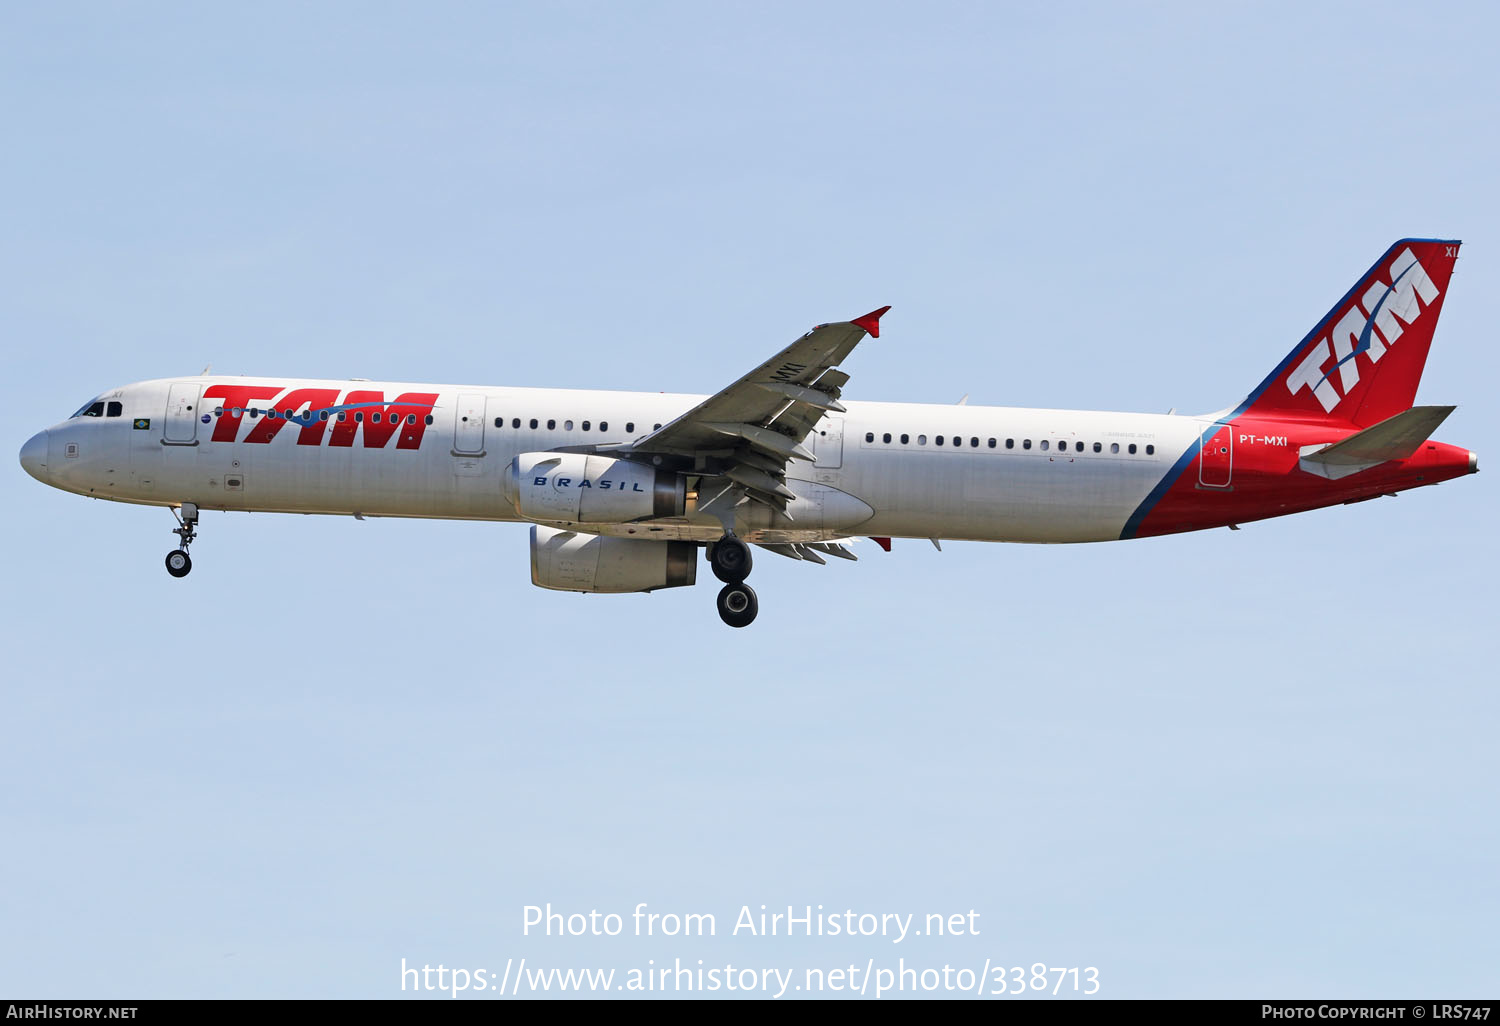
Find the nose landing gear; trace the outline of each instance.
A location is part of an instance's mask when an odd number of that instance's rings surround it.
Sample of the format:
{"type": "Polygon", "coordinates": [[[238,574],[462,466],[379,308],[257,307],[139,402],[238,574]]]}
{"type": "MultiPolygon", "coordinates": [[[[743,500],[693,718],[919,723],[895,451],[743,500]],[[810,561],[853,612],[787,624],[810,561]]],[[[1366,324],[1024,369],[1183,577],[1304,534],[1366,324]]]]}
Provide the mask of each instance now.
{"type": "Polygon", "coordinates": [[[717,608],[722,621],[731,627],[742,628],[754,621],[758,612],[758,599],[753,589],[744,582],[753,566],[750,549],[744,542],[731,534],[726,534],[724,538],[709,548],[708,557],[713,574],[726,584],[717,597],[717,608]]]}
{"type": "Polygon", "coordinates": [[[179,547],[166,555],[165,562],[167,571],[172,577],[181,578],[187,576],[193,566],[188,551],[190,545],[196,536],[196,528],[198,521],[198,507],[191,503],[182,503],[180,510],[172,509],[173,516],[178,520],[179,526],[172,531],[180,538],[179,547]]]}

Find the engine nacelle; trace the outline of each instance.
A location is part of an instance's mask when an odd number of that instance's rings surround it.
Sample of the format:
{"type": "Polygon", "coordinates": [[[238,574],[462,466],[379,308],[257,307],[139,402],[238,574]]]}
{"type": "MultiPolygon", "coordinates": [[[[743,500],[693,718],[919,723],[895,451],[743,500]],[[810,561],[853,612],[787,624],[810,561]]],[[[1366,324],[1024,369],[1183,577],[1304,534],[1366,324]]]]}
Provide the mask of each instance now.
{"type": "Polygon", "coordinates": [[[697,545],[691,542],[643,540],[582,534],[538,525],[531,528],[531,573],[533,585],[553,590],[601,593],[647,592],[663,588],[689,586],[695,583],[698,560],[697,545]]]}
{"type": "Polygon", "coordinates": [[[621,523],[652,517],[681,516],[685,511],[686,481],[678,474],[635,462],[594,455],[545,452],[520,454],[513,460],[503,481],[504,495],[523,519],[564,523],[621,523]]]}

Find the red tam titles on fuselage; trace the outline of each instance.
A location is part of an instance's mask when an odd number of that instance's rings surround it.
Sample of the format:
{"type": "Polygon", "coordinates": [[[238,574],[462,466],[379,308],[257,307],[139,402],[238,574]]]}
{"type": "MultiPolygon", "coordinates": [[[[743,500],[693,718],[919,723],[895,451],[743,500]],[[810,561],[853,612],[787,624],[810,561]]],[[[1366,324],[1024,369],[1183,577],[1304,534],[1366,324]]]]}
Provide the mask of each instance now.
{"type": "Polygon", "coordinates": [[[327,431],[331,447],[353,447],[356,434],[362,434],[366,448],[384,448],[399,431],[396,449],[419,449],[439,394],[434,392],[407,392],[388,404],[381,390],[349,390],[339,403],[340,390],[324,388],[284,388],[250,385],[215,385],[206,389],[202,398],[221,401],[211,414],[202,414],[204,424],[214,420],[213,442],[269,443],[288,424],[298,424],[297,445],[318,446],[327,431]],[[254,424],[243,438],[239,438],[241,423],[247,416],[254,424]]]}

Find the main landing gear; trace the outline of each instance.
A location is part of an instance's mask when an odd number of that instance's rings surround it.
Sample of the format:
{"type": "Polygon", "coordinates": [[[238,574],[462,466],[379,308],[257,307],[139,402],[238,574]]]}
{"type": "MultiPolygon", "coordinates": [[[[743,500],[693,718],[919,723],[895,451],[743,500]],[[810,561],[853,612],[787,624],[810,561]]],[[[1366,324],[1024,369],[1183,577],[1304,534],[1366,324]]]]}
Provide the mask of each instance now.
{"type": "Polygon", "coordinates": [[[188,551],[190,545],[196,536],[196,528],[198,521],[198,507],[191,503],[183,503],[180,508],[180,512],[176,509],[171,510],[180,525],[171,532],[180,537],[179,547],[166,555],[165,562],[167,572],[174,577],[181,578],[187,576],[193,566],[188,551]]]}
{"type": "Polygon", "coordinates": [[[751,571],[753,564],[750,548],[741,540],[729,533],[708,549],[708,559],[714,575],[726,584],[717,597],[717,606],[720,617],[727,625],[737,628],[748,626],[758,615],[758,603],[756,592],[743,581],[751,571]]]}

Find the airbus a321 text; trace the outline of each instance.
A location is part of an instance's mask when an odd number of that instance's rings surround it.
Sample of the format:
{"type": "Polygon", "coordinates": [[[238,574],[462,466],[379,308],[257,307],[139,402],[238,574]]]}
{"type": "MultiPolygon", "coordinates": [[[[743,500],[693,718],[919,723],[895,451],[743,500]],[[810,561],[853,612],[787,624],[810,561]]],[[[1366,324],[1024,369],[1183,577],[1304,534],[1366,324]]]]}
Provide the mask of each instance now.
{"type": "Polygon", "coordinates": [[[1458,241],[1406,239],[1395,243],[1241,403],[1201,416],[843,401],[846,359],[866,335],[878,337],[885,307],[849,321],[820,325],[714,396],[201,375],[141,382],[108,391],[25,443],[19,459],[29,474],[54,487],[90,497],[169,507],[180,543],[165,557],[168,573],[185,578],[202,510],[227,510],[529,522],[532,583],[548,589],[613,594],[694,585],[700,547],[722,587],[716,604],[724,623],[743,628],[757,616],[750,545],[808,563],[855,558],[848,543],[858,534],[889,548],[891,538],[1060,543],[1134,538],[1219,527],[1378,497],[1475,472],[1476,454],[1429,438],[1453,407],[1412,405],[1459,251],[1458,241]]]}

